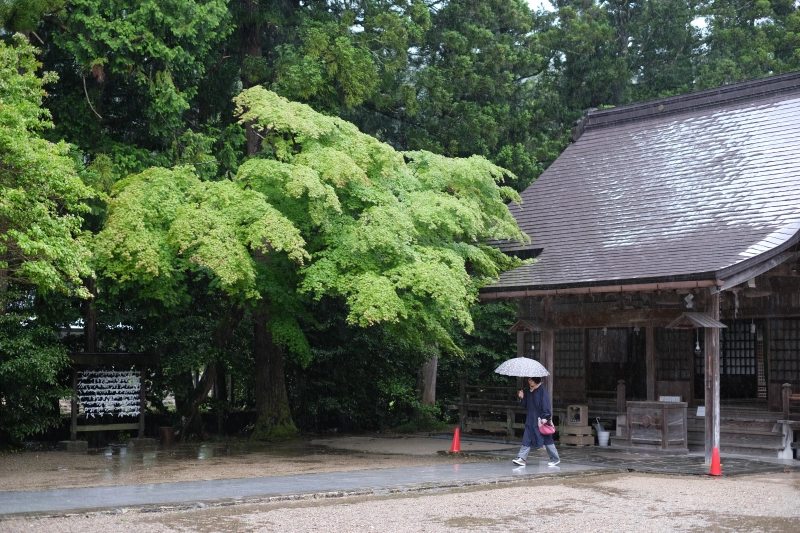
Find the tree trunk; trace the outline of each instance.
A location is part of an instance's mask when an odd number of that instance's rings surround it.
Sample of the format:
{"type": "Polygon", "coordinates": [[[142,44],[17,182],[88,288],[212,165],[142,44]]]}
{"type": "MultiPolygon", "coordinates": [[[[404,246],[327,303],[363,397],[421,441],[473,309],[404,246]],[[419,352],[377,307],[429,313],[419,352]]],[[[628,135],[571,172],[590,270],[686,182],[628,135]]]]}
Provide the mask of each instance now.
{"type": "Polygon", "coordinates": [[[259,309],[254,316],[254,349],[253,354],[255,362],[255,395],[257,420],[252,438],[256,440],[280,440],[290,438],[297,434],[297,429],[292,419],[285,385],[283,355],[281,347],[276,344],[267,328],[269,316],[263,309],[259,309]]]}
{"type": "Polygon", "coordinates": [[[202,432],[202,424],[199,419],[195,420],[198,415],[198,411],[201,404],[206,400],[214,382],[216,381],[217,369],[216,362],[212,362],[207,364],[200,380],[182,408],[180,412],[182,416],[182,423],[179,432],[181,441],[185,442],[189,433],[190,427],[195,426],[195,432],[202,432]]]}
{"type": "Polygon", "coordinates": [[[221,435],[225,433],[224,421],[227,410],[224,405],[228,400],[227,387],[228,376],[225,368],[220,366],[217,370],[216,380],[214,386],[214,391],[217,407],[217,433],[221,435]]]}
{"type": "Polygon", "coordinates": [[[420,397],[422,405],[430,406],[434,406],[436,401],[436,384],[438,364],[438,355],[434,355],[422,365],[420,372],[421,378],[420,397]]]}
{"type": "Polygon", "coordinates": [[[97,295],[97,291],[95,279],[91,277],[85,280],[86,289],[94,296],[90,299],[87,299],[84,303],[84,351],[87,353],[97,353],[97,311],[94,305],[94,300],[97,295]]]}
{"type": "MultiPolygon", "coordinates": [[[[185,441],[193,423],[200,421],[194,420],[197,416],[200,405],[207,399],[208,395],[217,379],[218,371],[218,364],[215,360],[206,365],[202,376],[194,390],[178,412],[182,418],[180,433],[180,440],[185,441]]],[[[212,346],[218,350],[222,348],[244,316],[244,310],[238,306],[237,308],[230,308],[217,329],[212,340],[212,346]]],[[[198,426],[202,429],[202,424],[198,426]]]]}
{"type": "MultiPolygon", "coordinates": [[[[247,16],[240,26],[241,36],[241,47],[243,59],[242,70],[242,84],[245,89],[255,86],[262,82],[247,64],[250,57],[250,61],[264,57],[261,42],[261,36],[262,28],[259,22],[259,3],[254,0],[244,0],[244,6],[247,16]]],[[[247,144],[247,156],[251,156],[257,153],[261,147],[261,138],[252,127],[253,122],[249,122],[244,125],[247,144]]]]}

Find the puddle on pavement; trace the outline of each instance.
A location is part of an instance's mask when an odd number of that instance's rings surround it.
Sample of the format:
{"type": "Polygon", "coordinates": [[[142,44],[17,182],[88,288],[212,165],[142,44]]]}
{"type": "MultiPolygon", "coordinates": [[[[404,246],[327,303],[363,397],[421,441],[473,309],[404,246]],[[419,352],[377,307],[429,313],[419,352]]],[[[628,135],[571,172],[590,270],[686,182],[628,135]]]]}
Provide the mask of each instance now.
{"type": "Polygon", "coordinates": [[[160,446],[137,449],[128,449],[125,445],[116,443],[102,448],[88,450],[88,456],[102,457],[106,460],[92,467],[81,466],[74,469],[88,471],[102,471],[104,479],[110,479],[143,467],[150,468],[157,467],[165,470],[180,469],[182,464],[186,464],[225,458],[242,457],[255,454],[266,457],[289,458],[320,454],[329,455],[337,454],[322,446],[294,442],[274,444],[242,441],[240,442],[213,442],[177,444],[167,447],[160,446]]]}

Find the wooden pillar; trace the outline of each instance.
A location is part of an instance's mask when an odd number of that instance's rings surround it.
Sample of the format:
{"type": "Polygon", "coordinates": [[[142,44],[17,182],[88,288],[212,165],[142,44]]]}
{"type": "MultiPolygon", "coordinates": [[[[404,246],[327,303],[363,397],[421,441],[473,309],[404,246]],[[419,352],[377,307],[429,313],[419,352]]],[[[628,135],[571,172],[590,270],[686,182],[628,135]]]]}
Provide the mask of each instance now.
{"type": "Polygon", "coordinates": [[[655,342],[654,327],[649,326],[645,328],[646,332],[646,379],[647,401],[655,401],[656,364],[655,361],[655,342]]]}
{"type": "MultiPolygon", "coordinates": [[[[541,362],[547,370],[549,374],[543,381],[550,396],[551,407],[553,405],[554,369],[555,335],[555,330],[548,329],[540,332],[541,354],[541,362]]],[[[542,300],[542,314],[545,324],[552,323],[554,316],[554,301],[552,296],[545,296],[542,300]]]]}
{"type": "Polygon", "coordinates": [[[589,338],[588,329],[584,328],[582,329],[583,337],[583,359],[584,363],[583,378],[584,385],[582,395],[584,401],[588,400],[588,395],[587,391],[590,390],[590,383],[589,376],[591,367],[589,347],[589,338]]]}
{"type": "Polygon", "coordinates": [[[71,409],[71,415],[70,438],[71,441],[77,441],[77,417],[78,413],[77,396],[78,389],[77,386],[77,369],[73,364],[71,375],[72,388],[71,409]]]}
{"type": "Polygon", "coordinates": [[[466,405],[467,398],[466,397],[466,389],[467,381],[465,377],[461,377],[459,383],[459,428],[461,432],[465,432],[465,422],[467,414],[466,405]]]}
{"type": "MultiPolygon", "coordinates": [[[[719,448],[720,434],[720,336],[718,328],[705,328],[705,438],[705,464],[711,464],[713,449],[719,448]]],[[[709,308],[706,313],[715,320],[719,320],[719,304],[720,300],[719,293],[714,293],[709,299],[709,308]]]]}
{"type": "Polygon", "coordinates": [[[783,420],[789,420],[790,414],[790,399],[792,395],[792,385],[789,383],[783,383],[781,393],[782,402],[783,420]]]}
{"type": "Polygon", "coordinates": [[[627,409],[626,402],[626,386],[624,380],[618,380],[617,389],[616,408],[618,413],[626,413],[627,409]]]}
{"type": "Polygon", "coordinates": [[[146,368],[144,365],[140,365],[140,389],[139,393],[140,397],[140,410],[138,420],[139,427],[138,428],[138,438],[143,439],[145,436],[145,422],[146,400],[146,368]]]}
{"type": "Polygon", "coordinates": [[[517,357],[523,357],[525,352],[524,345],[526,332],[521,330],[516,332],[517,338],[517,357]]]}
{"type": "Polygon", "coordinates": [[[543,379],[543,382],[550,396],[551,405],[552,407],[553,390],[554,354],[555,334],[555,330],[544,330],[540,332],[540,337],[542,360],[541,362],[550,374],[543,379]]]}

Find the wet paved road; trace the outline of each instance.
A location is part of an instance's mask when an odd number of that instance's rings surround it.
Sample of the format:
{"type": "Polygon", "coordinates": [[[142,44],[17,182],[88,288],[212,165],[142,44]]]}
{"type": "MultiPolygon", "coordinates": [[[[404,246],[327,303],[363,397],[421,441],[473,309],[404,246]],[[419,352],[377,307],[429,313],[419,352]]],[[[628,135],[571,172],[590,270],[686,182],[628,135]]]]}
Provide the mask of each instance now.
{"type": "Polygon", "coordinates": [[[384,493],[422,488],[449,487],[510,480],[515,478],[605,470],[604,466],[561,463],[558,468],[548,467],[546,459],[531,462],[525,467],[516,467],[504,461],[358,471],[271,477],[87,488],[24,492],[0,492],[0,515],[36,514],[43,513],[49,514],[129,507],[195,505],[202,502],[236,501],[289,495],[360,492],[384,493]]]}

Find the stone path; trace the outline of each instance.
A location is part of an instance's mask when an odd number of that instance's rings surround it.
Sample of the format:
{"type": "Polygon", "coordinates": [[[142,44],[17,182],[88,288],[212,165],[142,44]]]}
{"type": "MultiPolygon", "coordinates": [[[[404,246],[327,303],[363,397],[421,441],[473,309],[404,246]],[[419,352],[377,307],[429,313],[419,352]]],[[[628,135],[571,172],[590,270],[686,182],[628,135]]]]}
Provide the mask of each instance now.
{"type": "Polygon", "coordinates": [[[558,467],[547,467],[547,459],[537,460],[532,457],[526,467],[517,467],[509,462],[493,461],[463,464],[368,470],[254,478],[201,481],[21,492],[0,492],[0,516],[40,514],[48,515],[135,507],[160,511],[164,506],[180,509],[193,507],[286,499],[326,498],[365,494],[383,494],[513,482],[524,478],[615,470],[593,465],[563,464],[558,467]]]}

